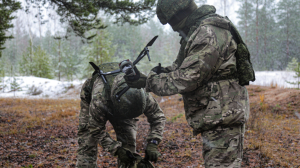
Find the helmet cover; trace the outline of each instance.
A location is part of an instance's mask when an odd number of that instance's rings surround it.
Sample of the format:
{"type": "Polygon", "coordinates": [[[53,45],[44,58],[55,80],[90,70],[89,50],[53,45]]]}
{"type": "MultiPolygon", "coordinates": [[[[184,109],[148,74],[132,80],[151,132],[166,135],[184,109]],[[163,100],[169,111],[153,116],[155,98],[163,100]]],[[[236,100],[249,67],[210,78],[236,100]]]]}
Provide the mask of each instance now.
{"type": "Polygon", "coordinates": [[[142,89],[131,88],[121,96],[120,101],[116,100],[116,94],[122,90],[127,87],[127,85],[123,77],[125,75],[122,73],[115,77],[114,81],[111,88],[111,99],[113,103],[114,113],[114,117],[120,118],[123,119],[129,119],[137,117],[141,115],[145,109],[146,105],[146,96],[147,96],[144,90],[142,89]]]}
{"type": "Polygon", "coordinates": [[[157,15],[157,16],[162,24],[164,25],[168,23],[172,18],[174,16],[179,12],[186,9],[190,6],[192,2],[195,2],[192,0],[158,0],[157,5],[156,11],[157,15]]]}

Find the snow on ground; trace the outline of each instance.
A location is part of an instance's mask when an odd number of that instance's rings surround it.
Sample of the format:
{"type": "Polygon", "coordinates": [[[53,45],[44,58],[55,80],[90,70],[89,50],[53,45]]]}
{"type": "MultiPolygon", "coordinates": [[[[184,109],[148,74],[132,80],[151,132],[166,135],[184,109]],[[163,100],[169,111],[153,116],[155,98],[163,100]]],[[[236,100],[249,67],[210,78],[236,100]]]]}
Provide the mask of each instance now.
{"type": "Polygon", "coordinates": [[[64,94],[70,89],[74,88],[78,88],[78,86],[83,84],[84,80],[76,80],[72,82],[62,81],[55,80],[30,76],[25,76],[27,77],[6,77],[2,78],[2,80],[0,84],[0,97],[16,97],[37,98],[55,98],[60,97],[64,94]],[[13,84],[18,83],[15,85],[13,84]]]}
{"type": "MultiPolygon", "coordinates": [[[[44,98],[79,98],[79,92],[81,87],[85,80],[77,80],[70,82],[65,81],[61,81],[50,79],[28,76],[24,77],[7,77],[0,79],[0,97],[9,97],[44,98]],[[13,83],[17,83],[14,87],[13,83]],[[15,88],[19,87],[19,89],[15,88]]],[[[256,82],[250,82],[251,85],[271,86],[271,84],[276,85],[276,83],[278,87],[291,88],[296,88],[298,85],[293,85],[286,82],[287,81],[293,82],[297,82],[297,79],[293,77],[296,74],[294,72],[278,71],[261,71],[256,73],[256,82]]]]}
{"type": "Polygon", "coordinates": [[[281,71],[257,71],[259,72],[255,72],[256,79],[254,82],[250,82],[251,86],[252,85],[271,86],[271,84],[276,85],[276,83],[278,87],[291,88],[296,88],[299,86],[287,83],[287,81],[290,82],[297,82],[298,78],[294,78],[295,74],[295,72],[281,71]]]}

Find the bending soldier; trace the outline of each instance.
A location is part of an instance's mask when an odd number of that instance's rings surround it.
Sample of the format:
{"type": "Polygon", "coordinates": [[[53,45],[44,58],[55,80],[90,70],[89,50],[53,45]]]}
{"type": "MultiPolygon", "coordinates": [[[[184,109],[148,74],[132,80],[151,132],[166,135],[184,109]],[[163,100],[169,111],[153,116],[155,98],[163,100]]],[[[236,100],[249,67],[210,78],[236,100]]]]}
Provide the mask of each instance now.
{"type": "Polygon", "coordinates": [[[154,67],[147,77],[136,70],[139,78],[135,78],[127,76],[124,77],[128,85],[132,88],[145,88],[147,92],[152,92],[157,95],[162,96],[167,96],[180,93],[183,96],[186,118],[189,124],[193,129],[194,135],[201,133],[203,144],[203,155],[205,162],[205,167],[232,167],[236,168],[241,167],[245,124],[249,116],[249,99],[247,90],[244,86],[255,80],[254,72],[250,60],[250,55],[246,45],[243,41],[237,30],[227,17],[223,17],[215,13],[216,11],[215,7],[208,5],[204,5],[198,8],[193,0],[158,0],[156,10],[158,18],[162,24],[169,23],[174,31],[178,32],[182,38],[180,42],[181,46],[177,58],[172,65],[164,68],[160,66],[154,67]]]}
{"type": "MultiPolygon", "coordinates": [[[[105,150],[110,152],[114,156],[118,156],[118,166],[123,168],[132,167],[142,167],[149,168],[154,166],[148,161],[156,161],[160,154],[157,149],[158,145],[161,140],[165,123],[165,117],[162,111],[153,97],[142,89],[130,89],[121,97],[120,101],[116,101],[115,94],[127,86],[123,78],[123,73],[114,75],[106,75],[107,85],[95,72],[92,78],[88,78],[82,87],[81,94],[81,107],[79,119],[78,140],[79,147],[76,167],[96,167],[97,153],[97,144],[100,144],[105,150]],[[142,159],[136,152],[137,117],[143,113],[145,114],[150,125],[150,132],[147,138],[146,159],[142,159]],[[117,136],[117,141],[113,140],[105,130],[105,127],[107,120],[112,124],[117,136]]],[[[118,69],[118,63],[115,62],[102,64],[98,67],[105,72],[112,71],[118,69]]]]}

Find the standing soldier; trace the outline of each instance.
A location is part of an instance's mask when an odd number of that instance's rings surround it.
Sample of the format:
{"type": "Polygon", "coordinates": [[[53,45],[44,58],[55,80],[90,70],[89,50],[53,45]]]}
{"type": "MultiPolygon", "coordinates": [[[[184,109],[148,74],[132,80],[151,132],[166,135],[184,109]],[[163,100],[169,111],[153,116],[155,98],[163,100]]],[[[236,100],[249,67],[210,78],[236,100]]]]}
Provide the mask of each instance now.
{"type": "Polygon", "coordinates": [[[146,88],[146,92],[152,92],[157,95],[162,96],[167,96],[180,93],[183,96],[186,118],[189,124],[193,129],[194,136],[201,133],[203,144],[203,155],[205,162],[205,167],[226,167],[237,168],[241,167],[244,136],[245,124],[249,116],[249,99],[247,90],[244,86],[255,80],[254,72],[250,60],[250,55],[246,46],[237,30],[227,17],[223,17],[217,14],[214,6],[204,5],[198,8],[193,0],[158,0],[156,11],[159,19],[162,24],[169,23],[174,31],[178,32],[182,38],[180,42],[181,46],[177,58],[171,66],[165,68],[158,66],[153,68],[147,77],[136,70],[139,78],[125,77],[127,84],[132,88],[146,88]]]}
{"type": "MultiPolygon", "coordinates": [[[[156,161],[160,154],[158,151],[158,145],[161,140],[165,123],[165,117],[162,111],[153,97],[142,89],[138,89],[130,88],[121,98],[119,102],[115,98],[115,94],[127,86],[123,78],[123,74],[108,75],[106,76],[107,84],[104,83],[101,77],[99,77],[97,73],[94,73],[92,78],[89,78],[84,84],[81,91],[81,108],[79,118],[78,141],[79,146],[76,167],[81,168],[92,168],[96,167],[97,153],[97,144],[100,144],[105,150],[110,152],[114,156],[118,156],[118,166],[121,168],[130,168],[141,167],[150,168],[154,166],[149,161],[156,161]],[[145,114],[150,124],[150,132],[147,138],[146,156],[144,160],[136,153],[136,149],[137,117],[143,113],[145,114]],[[105,130],[105,127],[107,120],[112,124],[117,136],[117,141],[113,140],[105,130]]],[[[112,63],[108,63],[102,64],[98,67],[105,72],[112,71],[118,69],[119,67],[118,63],[114,62],[112,63]]]]}

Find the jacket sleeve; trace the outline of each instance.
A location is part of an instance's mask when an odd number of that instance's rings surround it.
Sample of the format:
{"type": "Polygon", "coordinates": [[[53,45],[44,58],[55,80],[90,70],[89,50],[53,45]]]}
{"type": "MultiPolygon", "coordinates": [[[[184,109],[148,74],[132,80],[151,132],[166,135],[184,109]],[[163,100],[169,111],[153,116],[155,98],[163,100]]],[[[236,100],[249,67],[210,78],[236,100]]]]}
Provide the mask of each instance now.
{"type": "Polygon", "coordinates": [[[188,41],[187,46],[188,46],[185,50],[187,57],[183,61],[180,67],[174,71],[167,73],[162,73],[158,75],[154,72],[150,72],[147,79],[146,86],[146,91],[155,93],[156,95],[163,96],[173,95],[178,93],[183,94],[194,90],[201,85],[210,78],[216,68],[220,55],[218,50],[217,41],[212,29],[208,26],[202,26],[194,32],[188,41]]]}
{"type": "Polygon", "coordinates": [[[146,116],[148,121],[150,124],[150,132],[147,138],[147,141],[154,139],[158,140],[160,142],[162,139],[163,132],[165,125],[166,118],[165,117],[162,111],[157,102],[152,96],[151,94],[148,94],[147,102],[145,111],[144,112],[145,116],[146,116]]]}
{"type": "Polygon", "coordinates": [[[106,107],[106,102],[107,101],[102,98],[103,85],[104,86],[103,82],[97,78],[94,84],[92,95],[92,98],[89,109],[90,114],[89,125],[90,140],[92,144],[96,142],[102,146],[104,150],[108,151],[113,155],[115,155],[115,153],[118,147],[121,146],[121,142],[118,142],[112,139],[106,131],[106,127],[105,126],[108,119],[107,118],[107,111],[109,110],[107,106],[106,107]]]}

